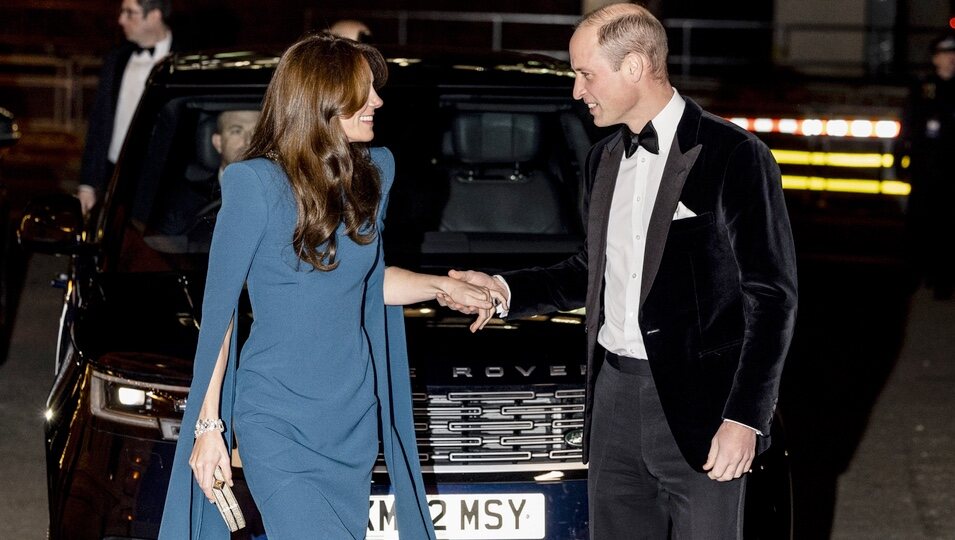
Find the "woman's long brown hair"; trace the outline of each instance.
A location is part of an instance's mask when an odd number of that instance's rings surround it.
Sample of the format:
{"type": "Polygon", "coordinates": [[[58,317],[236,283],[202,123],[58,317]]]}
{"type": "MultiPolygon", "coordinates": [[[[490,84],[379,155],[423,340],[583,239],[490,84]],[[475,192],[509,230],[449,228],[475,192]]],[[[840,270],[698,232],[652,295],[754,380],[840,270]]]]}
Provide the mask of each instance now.
{"type": "Polygon", "coordinates": [[[245,157],[267,156],[276,160],[286,173],[297,203],[298,216],[292,243],[298,257],[318,270],[329,271],[338,267],[336,230],[343,222],[347,235],[354,241],[363,245],[370,243],[376,235],[375,224],[380,196],[380,179],[377,167],[371,161],[366,144],[349,143],[338,117],[352,116],[366,104],[371,86],[382,86],[387,78],[387,67],[381,54],[371,46],[323,33],[306,37],[293,45],[282,56],[265,96],[261,115],[245,157]]]}

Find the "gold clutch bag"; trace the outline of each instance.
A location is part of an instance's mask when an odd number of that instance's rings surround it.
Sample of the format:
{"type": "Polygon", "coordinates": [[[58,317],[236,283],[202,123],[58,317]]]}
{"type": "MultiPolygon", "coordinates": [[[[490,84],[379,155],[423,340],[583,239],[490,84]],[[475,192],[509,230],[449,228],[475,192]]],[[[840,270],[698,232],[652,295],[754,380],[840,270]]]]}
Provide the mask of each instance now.
{"type": "Polygon", "coordinates": [[[224,477],[220,469],[217,467],[214,474],[215,481],[213,487],[213,491],[215,498],[215,504],[231,533],[246,527],[246,522],[233,491],[225,481],[224,477]]]}

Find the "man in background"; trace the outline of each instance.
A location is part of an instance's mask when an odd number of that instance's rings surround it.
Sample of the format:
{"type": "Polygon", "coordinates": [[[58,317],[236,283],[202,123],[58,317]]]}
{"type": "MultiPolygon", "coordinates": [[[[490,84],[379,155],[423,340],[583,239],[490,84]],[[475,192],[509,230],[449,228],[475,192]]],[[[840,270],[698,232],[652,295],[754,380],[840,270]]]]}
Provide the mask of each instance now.
{"type": "Polygon", "coordinates": [[[911,155],[911,192],[908,200],[907,219],[907,245],[914,281],[924,280],[926,286],[933,289],[935,298],[943,300],[952,298],[955,279],[955,222],[950,217],[950,205],[955,196],[955,161],[952,157],[952,151],[955,147],[955,34],[948,34],[934,40],[931,48],[934,71],[913,90],[900,138],[903,142],[903,153],[911,155]]]}
{"type": "Polygon", "coordinates": [[[360,42],[367,43],[371,41],[372,33],[369,27],[361,21],[349,19],[344,19],[336,22],[328,28],[328,32],[334,35],[360,42]]]}
{"type": "Polygon", "coordinates": [[[955,196],[955,162],[952,158],[952,151],[955,147],[955,34],[947,34],[932,41],[932,64],[936,69],[912,91],[912,97],[903,127],[902,139],[912,159],[911,177],[913,190],[909,196],[907,219],[909,253],[915,280],[925,280],[925,285],[934,290],[935,299],[950,300],[955,279],[955,224],[949,216],[949,207],[955,196]]]}
{"type": "Polygon", "coordinates": [[[173,38],[168,22],[171,12],[171,0],[122,0],[118,22],[124,33],[127,41],[107,54],[104,59],[97,91],[88,124],[84,154],[82,160],[80,182],[77,193],[84,215],[95,205],[108,183],[126,135],[130,122],[143,93],[146,81],[154,65],[174,49],[173,38]]]}

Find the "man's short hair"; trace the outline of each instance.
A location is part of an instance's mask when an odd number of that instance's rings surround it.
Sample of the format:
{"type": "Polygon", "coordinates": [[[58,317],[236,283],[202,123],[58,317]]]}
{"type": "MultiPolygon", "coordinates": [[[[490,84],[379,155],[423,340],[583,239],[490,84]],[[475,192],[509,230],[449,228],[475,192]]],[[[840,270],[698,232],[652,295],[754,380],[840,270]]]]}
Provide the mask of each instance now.
{"type": "Polygon", "coordinates": [[[168,23],[171,16],[172,4],[171,0],[137,0],[143,12],[144,17],[153,10],[158,9],[162,16],[163,21],[168,23]]]}
{"type": "Polygon", "coordinates": [[[955,51],[955,34],[948,33],[944,35],[936,37],[931,43],[931,50],[933,54],[955,51]]]}
{"type": "Polygon", "coordinates": [[[648,59],[650,74],[659,80],[668,80],[667,69],[668,47],[666,32],[659,20],[647,8],[634,4],[612,4],[596,10],[586,15],[578,22],[577,27],[594,26],[598,27],[598,42],[610,64],[615,70],[619,70],[625,57],[631,53],[641,54],[648,59]]]}
{"type": "Polygon", "coordinates": [[[226,127],[225,123],[226,117],[229,113],[241,113],[245,112],[252,113],[260,113],[260,111],[256,109],[227,109],[220,112],[217,116],[216,120],[215,133],[220,134],[220,135],[224,133],[226,127]]]}

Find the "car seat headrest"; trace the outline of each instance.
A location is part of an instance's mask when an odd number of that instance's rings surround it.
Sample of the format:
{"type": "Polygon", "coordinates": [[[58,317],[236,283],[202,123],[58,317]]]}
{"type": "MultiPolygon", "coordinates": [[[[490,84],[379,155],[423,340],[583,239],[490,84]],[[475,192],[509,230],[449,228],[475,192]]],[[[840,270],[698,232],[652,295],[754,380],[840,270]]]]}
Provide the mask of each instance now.
{"type": "Polygon", "coordinates": [[[454,153],[461,162],[474,164],[483,163],[519,163],[531,161],[538,153],[541,140],[541,122],[539,116],[533,114],[488,112],[467,112],[458,114],[452,121],[452,140],[454,153]]]}
{"type": "Polygon", "coordinates": [[[204,181],[217,172],[220,165],[221,156],[212,143],[212,135],[217,132],[217,123],[218,115],[210,113],[202,113],[196,129],[195,142],[195,158],[188,166],[186,172],[187,178],[192,181],[204,181]]]}

